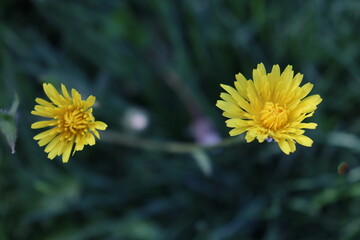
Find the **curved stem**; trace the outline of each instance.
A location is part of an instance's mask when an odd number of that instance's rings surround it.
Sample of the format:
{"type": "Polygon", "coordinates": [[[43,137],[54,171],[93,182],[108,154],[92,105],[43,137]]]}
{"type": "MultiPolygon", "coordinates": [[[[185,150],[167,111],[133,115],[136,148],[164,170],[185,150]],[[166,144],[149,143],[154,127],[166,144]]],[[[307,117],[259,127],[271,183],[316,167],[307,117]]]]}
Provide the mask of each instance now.
{"type": "Polygon", "coordinates": [[[127,135],[119,132],[113,131],[108,131],[102,133],[102,140],[111,143],[113,143],[129,147],[139,148],[141,149],[155,151],[160,151],[172,153],[191,153],[197,150],[211,150],[229,146],[233,145],[237,143],[243,142],[243,138],[239,137],[234,137],[223,139],[220,143],[212,145],[201,145],[193,143],[171,142],[160,141],[148,139],[140,138],[133,136],[127,135]]]}

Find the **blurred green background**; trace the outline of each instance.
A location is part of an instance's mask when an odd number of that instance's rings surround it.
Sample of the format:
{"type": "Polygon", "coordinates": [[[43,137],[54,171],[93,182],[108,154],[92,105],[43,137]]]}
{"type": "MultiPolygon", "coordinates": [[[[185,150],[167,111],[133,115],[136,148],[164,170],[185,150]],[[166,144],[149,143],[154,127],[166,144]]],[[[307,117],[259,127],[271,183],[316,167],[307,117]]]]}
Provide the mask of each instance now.
{"type": "Polygon", "coordinates": [[[359,91],[360,75],[360,2],[356,0],[299,0],[295,1],[235,0],[151,0],[145,1],[87,0],[81,1],[61,0],[1,0],[0,8],[0,108],[9,109],[17,92],[20,102],[17,118],[18,134],[16,152],[13,156],[4,136],[0,136],[0,239],[40,239],[63,240],[101,239],[158,240],[203,240],[360,239],[360,170],[359,161],[360,139],[359,91]],[[215,105],[221,91],[220,83],[231,85],[239,71],[250,79],[252,70],[262,61],[270,71],[272,64],[279,64],[283,70],[287,64],[293,65],[295,72],[304,73],[304,82],[312,82],[315,86],[312,92],[320,94],[324,100],[311,120],[319,124],[318,129],[306,131],[315,142],[312,148],[299,147],[291,156],[284,155],[275,144],[243,143],[196,154],[175,154],[162,151],[151,151],[125,146],[127,140],[117,143],[104,137],[95,145],[75,154],[66,165],[59,159],[50,161],[32,137],[40,131],[30,129],[30,124],[40,118],[30,115],[36,96],[45,98],[41,85],[44,81],[53,83],[58,89],[63,82],[68,88],[75,88],[86,97],[91,94],[98,98],[94,111],[96,119],[106,122],[110,130],[125,134],[132,145],[133,138],[206,144],[229,136],[221,112],[215,105]],[[349,164],[349,173],[342,175],[338,174],[338,165],[343,162],[349,164]]]}

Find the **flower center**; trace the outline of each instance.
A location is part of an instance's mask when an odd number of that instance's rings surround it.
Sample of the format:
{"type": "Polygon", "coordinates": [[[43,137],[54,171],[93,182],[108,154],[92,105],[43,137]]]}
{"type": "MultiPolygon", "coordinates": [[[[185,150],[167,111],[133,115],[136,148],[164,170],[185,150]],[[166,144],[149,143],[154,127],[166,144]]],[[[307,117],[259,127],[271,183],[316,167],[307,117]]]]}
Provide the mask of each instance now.
{"type": "Polygon", "coordinates": [[[263,126],[264,127],[271,130],[275,131],[280,128],[286,125],[288,120],[288,111],[283,107],[279,106],[279,104],[277,103],[270,102],[266,102],[262,111],[261,112],[261,117],[260,119],[263,126]]]}
{"type": "Polygon", "coordinates": [[[93,117],[91,113],[86,112],[81,109],[80,109],[69,107],[62,116],[58,118],[58,131],[63,133],[63,137],[68,140],[72,140],[77,134],[83,135],[87,132],[93,120],[93,117]]]}

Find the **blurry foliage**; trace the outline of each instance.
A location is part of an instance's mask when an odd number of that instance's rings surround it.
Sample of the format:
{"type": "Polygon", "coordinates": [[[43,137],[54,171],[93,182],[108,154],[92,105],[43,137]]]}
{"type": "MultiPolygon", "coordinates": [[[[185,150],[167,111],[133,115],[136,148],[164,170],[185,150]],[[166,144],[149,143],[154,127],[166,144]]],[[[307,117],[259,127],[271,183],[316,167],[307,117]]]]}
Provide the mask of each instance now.
{"type": "Polygon", "coordinates": [[[64,1],[48,0],[2,0],[0,6],[0,106],[5,109],[16,91],[21,101],[18,112],[18,134],[16,154],[11,155],[5,140],[1,137],[0,156],[0,239],[95,239],[164,240],[181,239],[208,240],[259,239],[268,240],[291,239],[360,239],[360,184],[359,147],[360,121],[359,115],[360,47],[358,26],[360,22],[360,2],[356,0],[343,1],[309,0],[302,1],[228,0],[124,1],[108,0],[64,1]],[[274,144],[240,144],[226,149],[197,154],[197,159],[206,175],[199,171],[191,155],[180,155],[143,151],[101,142],[79,153],[67,164],[61,164],[59,160],[50,161],[32,138],[37,132],[28,128],[37,118],[29,114],[37,97],[43,97],[41,81],[51,82],[58,86],[62,83],[77,89],[86,96],[91,94],[97,96],[96,118],[109,124],[109,129],[128,133],[122,115],[130,109],[143,109],[149,119],[149,127],[136,136],[165,140],[194,141],[190,126],[199,116],[213,121],[215,131],[224,137],[228,135],[221,112],[214,107],[220,93],[219,83],[232,84],[236,73],[241,72],[250,79],[252,70],[261,61],[269,68],[275,63],[284,68],[288,63],[305,75],[304,81],[315,83],[314,93],[318,93],[324,98],[313,120],[319,123],[318,129],[307,132],[315,141],[313,148],[299,147],[294,155],[284,156],[274,144]],[[348,162],[350,170],[346,176],[337,175],[337,166],[342,162],[348,162]]]}
{"type": "Polygon", "coordinates": [[[15,146],[17,135],[17,127],[16,125],[17,111],[19,104],[19,100],[17,95],[15,95],[15,98],[9,110],[0,110],[0,130],[6,139],[7,143],[10,147],[11,149],[11,153],[15,154],[15,146]]]}

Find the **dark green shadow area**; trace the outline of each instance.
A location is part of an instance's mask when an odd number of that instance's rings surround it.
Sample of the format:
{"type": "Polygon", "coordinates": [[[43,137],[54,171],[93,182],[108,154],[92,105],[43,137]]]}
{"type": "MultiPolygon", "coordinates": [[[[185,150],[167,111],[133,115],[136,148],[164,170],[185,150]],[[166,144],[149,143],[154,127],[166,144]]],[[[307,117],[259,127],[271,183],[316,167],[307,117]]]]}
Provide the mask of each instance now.
{"type": "Polygon", "coordinates": [[[286,1],[204,0],[144,1],[88,0],[84,1],[62,0],[1,0],[0,5],[0,109],[10,109],[15,92],[21,101],[16,115],[17,123],[16,153],[12,154],[5,137],[0,136],[0,240],[46,240],[117,240],[324,240],[333,239],[352,240],[360,239],[360,138],[359,92],[360,80],[360,43],[359,39],[360,5],[359,0],[304,0],[286,1]],[[159,142],[203,143],[229,137],[222,111],[214,106],[221,92],[220,83],[231,85],[239,72],[251,79],[252,70],[262,61],[269,71],[275,63],[283,69],[290,63],[295,71],[304,74],[303,83],[310,82],[314,84],[313,94],[320,94],[323,100],[311,121],[319,124],[318,129],[305,132],[315,141],[312,148],[297,146],[297,152],[286,157],[274,143],[241,142],[227,147],[182,153],[136,148],[136,139],[141,139],[139,146],[148,140],[159,142]],[[109,133],[120,132],[129,138],[121,138],[122,144],[106,141],[106,135],[93,146],[76,153],[66,165],[58,158],[51,161],[32,138],[41,131],[30,129],[30,124],[41,119],[30,114],[37,97],[45,98],[42,88],[42,82],[49,82],[60,88],[61,82],[69,88],[76,88],[85,98],[92,94],[98,99],[94,108],[94,117],[108,124],[109,133]],[[338,172],[338,165],[349,167],[338,172]]]}

